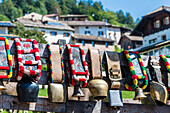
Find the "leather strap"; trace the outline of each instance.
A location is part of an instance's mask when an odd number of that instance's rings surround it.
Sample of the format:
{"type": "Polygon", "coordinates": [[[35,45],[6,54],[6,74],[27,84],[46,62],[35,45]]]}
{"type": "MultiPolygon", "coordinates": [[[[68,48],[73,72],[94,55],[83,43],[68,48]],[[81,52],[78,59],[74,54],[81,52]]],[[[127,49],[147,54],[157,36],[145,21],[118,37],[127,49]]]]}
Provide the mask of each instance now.
{"type": "Polygon", "coordinates": [[[90,77],[91,75],[93,79],[102,79],[102,65],[101,61],[100,52],[99,50],[95,50],[89,49],[90,57],[91,72],[90,77]]]}
{"type": "Polygon", "coordinates": [[[61,61],[61,57],[60,52],[59,45],[51,45],[50,47],[51,51],[52,63],[53,76],[52,77],[54,83],[62,83],[62,72],[61,61]]]}
{"type": "Polygon", "coordinates": [[[157,58],[155,56],[151,56],[150,59],[150,65],[152,69],[151,68],[151,72],[154,80],[155,78],[156,80],[157,81],[162,84],[163,84],[162,79],[161,70],[160,69],[161,67],[159,65],[159,61],[155,59],[157,58]]]}
{"type": "Polygon", "coordinates": [[[117,81],[122,79],[121,70],[120,66],[120,62],[118,53],[109,51],[106,51],[105,53],[106,57],[107,67],[108,70],[106,70],[108,74],[109,79],[112,81],[117,81]]]}

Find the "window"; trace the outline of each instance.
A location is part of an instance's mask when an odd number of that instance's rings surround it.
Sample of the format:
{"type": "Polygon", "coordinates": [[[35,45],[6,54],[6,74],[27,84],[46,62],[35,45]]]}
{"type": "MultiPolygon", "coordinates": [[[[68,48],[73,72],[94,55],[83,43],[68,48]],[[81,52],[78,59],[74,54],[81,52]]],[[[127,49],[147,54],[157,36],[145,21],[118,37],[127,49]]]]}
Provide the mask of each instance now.
{"type": "Polygon", "coordinates": [[[149,56],[153,56],[153,51],[150,51],[149,54],[149,56]]]}
{"type": "Polygon", "coordinates": [[[106,41],[105,43],[106,47],[108,47],[108,43],[106,41]]]}
{"type": "Polygon", "coordinates": [[[166,17],[165,20],[165,24],[168,25],[169,23],[169,17],[166,17]]]}
{"type": "Polygon", "coordinates": [[[159,57],[159,51],[160,50],[156,49],[154,51],[154,56],[159,57]]]}
{"type": "Polygon", "coordinates": [[[148,55],[147,51],[146,53],[143,53],[143,55],[148,55]]]}
{"type": "Polygon", "coordinates": [[[66,37],[70,37],[70,33],[63,33],[63,36],[66,37]]]}
{"type": "Polygon", "coordinates": [[[85,31],[85,34],[90,35],[90,31],[85,31]]]}
{"type": "Polygon", "coordinates": [[[87,29],[90,27],[86,26],[86,30],[87,29]]]}
{"type": "Polygon", "coordinates": [[[99,31],[98,33],[99,37],[101,35],[103,35],[103,31],[99,31]]]}
{"type": "Polygon", "coordinates": [[[92,41],[92,46],[95,47],[94,41],[92,41]]]}
{"type": "Polygon", "coordinates": [[[166,35],[162,35],[162,40],[166,40],[166,35]]]}
{"type": "Polygon", "coordinates": [[[155,43],[157,40],[157,38],[151,40],[149,40],[149,44],[155,43]]]}
{"type": "Polygon", "coordinates": [[[45,34],[45,31],[41,31],[42,34],[45,34]]]}
{"type": "Polygon", "coordinates": [[[156,21],[155,25],[156,23],[155,27],[158,28],[160,27],[160,21],[158,21],[160,20],[156,21]]]}
{"type": "Polygon", "coordinates": [[[83,39],[82,41],[82,45],[85,46],[85,43],[83,39]]]}
{"type": "Polygon", "coordinates": [[[101,25],[100,27],[99,25],[99,29],[102,29],[101,25]]]}
{"type": "Polygon", "coordinates": [[[51,37],[52,36],[56,36],[57,34],[57,32],[50,32],[51,37]]]}

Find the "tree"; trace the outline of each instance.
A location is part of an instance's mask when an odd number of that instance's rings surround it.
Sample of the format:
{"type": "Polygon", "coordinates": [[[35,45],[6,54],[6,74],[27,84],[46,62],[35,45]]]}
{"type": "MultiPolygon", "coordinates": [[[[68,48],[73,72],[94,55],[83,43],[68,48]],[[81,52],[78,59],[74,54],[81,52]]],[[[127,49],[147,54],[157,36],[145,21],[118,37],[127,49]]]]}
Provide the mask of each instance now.
{"type": "Polygon", "coordinates": [[[96,10],[101,11],[103,10],[103,6],[101,2],[94,2],[93,6],[96,10]]]}
{"type": "Polygon", "coordinates": [[[133,19],[131,15],[129,15],[131,14],[127,12],[126,14],[126,18],[125,23],[127,26],[127,27],[132,28],[136,27],[135,26],[134,20],[133,19]]]}
{"type": "Polygon", "coordinates": [[[124,24],[126,19],[126,18],[123,11],[121,10],[120,10],[117,12],[116,13],[118,20],[118,22],[124,24]]]}
{"type": "Polygon", "coordinates": [[[0,15],[0,21],[9,21],[9,18],[8,17],[4,15],[0,15]]]}
{"type": "Polygon", "coordinates": [[[57,12],[59,10],[61,12],[62,12],[59,5],[56,1],[57,0],[45,0],[45,3],[46,9],[48,13],[48,14],[52,14],[57,12]]]}
{"type": "Polygon", "coordinates": [[[26,29],[25,28],[23,25],[16,23],[15,23],[17,26],[17,28],[14,28],[10,29],[9,33],[12,34],[19,35],[19,37],[24,38],[36,39],[38,43],[47,43],[45,39],[46,37],[43,36],[45,35],[38,31],[38,28],[36,28],[32,29],[34,30],[26,29]]]}

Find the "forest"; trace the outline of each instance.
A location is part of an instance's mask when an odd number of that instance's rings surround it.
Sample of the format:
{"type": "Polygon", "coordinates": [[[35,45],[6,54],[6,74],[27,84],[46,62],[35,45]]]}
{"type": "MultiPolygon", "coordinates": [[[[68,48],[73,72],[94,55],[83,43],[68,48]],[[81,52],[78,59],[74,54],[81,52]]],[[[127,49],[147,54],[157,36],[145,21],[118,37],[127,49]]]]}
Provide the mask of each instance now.
{"type": "Polygon", "coordinates": [[[129,12],[125,12],[125,14],[121,9],[115,12],[108,9],[104,9],[102,3],[100,2],[93,2],[93,0],[2,0],[2,2],[0,4],[0,21],[6,21],[8,20],[13,22],[17,18],[29,13],[34,12],[44,15],[48,14],[59,13],[60,15],[75,14],[83,14],[88,15],[88,20],[91,21],[106,21],[111,24],[129,28],[133,29],[140,20],[138,19],[135,21],[129,12]]]}

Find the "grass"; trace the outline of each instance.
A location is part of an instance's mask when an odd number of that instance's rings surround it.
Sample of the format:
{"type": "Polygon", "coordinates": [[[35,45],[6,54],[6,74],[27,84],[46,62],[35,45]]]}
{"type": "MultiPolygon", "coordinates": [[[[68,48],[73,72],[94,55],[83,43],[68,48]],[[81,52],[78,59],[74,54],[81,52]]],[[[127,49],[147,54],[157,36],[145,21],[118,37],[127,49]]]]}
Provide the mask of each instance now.
{"type": "Polygon", "coordinates": [[[47,88],[43,89],[41,89],[40,87],[38,96],[43,96],[48,97],[48,93],[47,88]]]}
{"type": "Polygon", "coordinates": [[[135,95],[135,92],[133,91],[122,91],[122,98],[125,99],[133,99],[135,95]]]}

